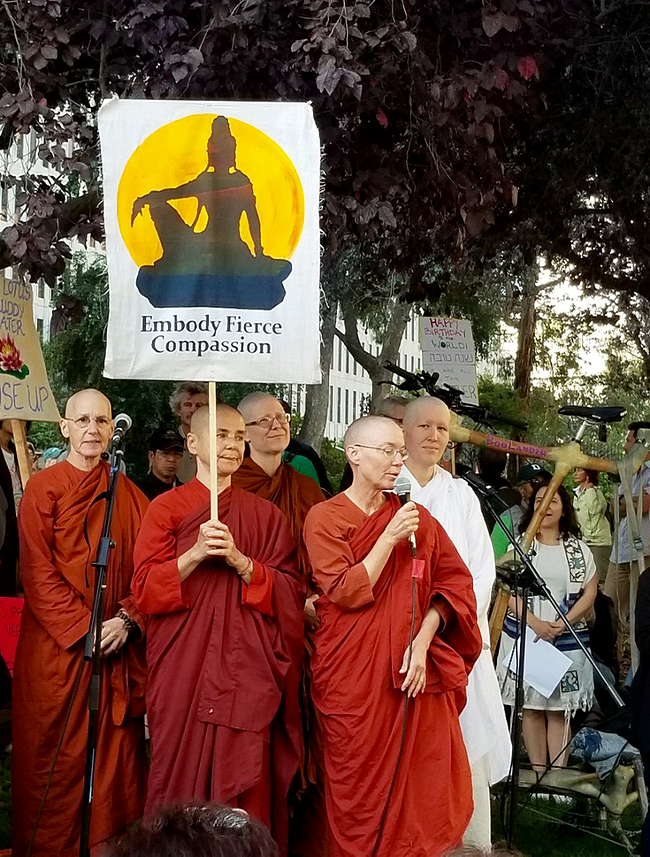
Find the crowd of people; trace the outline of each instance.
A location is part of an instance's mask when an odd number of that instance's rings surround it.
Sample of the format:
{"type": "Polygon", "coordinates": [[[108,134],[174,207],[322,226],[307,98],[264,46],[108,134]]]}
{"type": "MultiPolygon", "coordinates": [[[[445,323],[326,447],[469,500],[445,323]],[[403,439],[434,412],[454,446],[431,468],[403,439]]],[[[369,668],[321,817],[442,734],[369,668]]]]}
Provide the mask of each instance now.
{"type": "MultiPolygon", "coordinates": [[[[348,427],[343,443],[348,465],[340,493],[334,495],[321,460],[312,448],[291,438],[289,406],[265,391],[250,393],[237,406],[217,405],[217,518],[211,514],[210,424],[205,384],[178,384],[169,403],[180,425],[155,431],[149,442],[149,474],[136,485],[119,473],[101,629],[98,735],[90,832],[92,854],[272,854],[323,857],[437,857],[463,845],[489,850],[492,842],[490,787],[508,777],[512,754],[506,709],[514,700],[513,651],[522,604],[511,597],[495,669],[487,620],[495,582],[495,562],[528,524],[548,488],[552,474],[536,462],[522,466],[513,489],[504,477],[506,454],[481,449],[476,469],[498,492],[503,510],[499,523],[466,482],[452,475],[444,461],[450,446],[450,411],[440,399],[390,397],[348,427]],[[223,832],[222,850],[184,851],[173,838],[190,827],[197,842],[217,829],[223,832]]],[[[113,434],[111,402],[97,390],[81,390],[68,400],[60,428],[66,444],[16,495],[21,586],[25,599],[13,677],[12,830],[14,857],[79,853],[91,673],[82,653],[93,600],[96,557],[111,469],[104,457],[113,434]]],[[[591,616],[602,582],[618,617],[619,654],[628,645],[629,541],[622,525],[610,559],[611,528],[597,472],[576,470],[574,495],[560,487],[533,543],[533,562],[581,639],[589,645],[591,616]]],[[[555,643],[572,664],[550,697],[526,686],[523,736],[531,766],[539,773],[566,763],[572,716],[594,705],[594,681],[590,664],[547,601],[533,597],[527,621],[535,636],[555,643]]],[[[644,463],[636,482],[645,553],[650,553],[650,465],[644,463]]],[[[0,459],[0,489],[12,490],[11,461],[0,459]]],[[[636,695],[643,703],[647,664],[642,660],[636,695]]],[[[632,424],[626,450],[635,442],[638,425],[632,424]]],[[[617,513],[628,521],[623,497],[617,513]]]]}

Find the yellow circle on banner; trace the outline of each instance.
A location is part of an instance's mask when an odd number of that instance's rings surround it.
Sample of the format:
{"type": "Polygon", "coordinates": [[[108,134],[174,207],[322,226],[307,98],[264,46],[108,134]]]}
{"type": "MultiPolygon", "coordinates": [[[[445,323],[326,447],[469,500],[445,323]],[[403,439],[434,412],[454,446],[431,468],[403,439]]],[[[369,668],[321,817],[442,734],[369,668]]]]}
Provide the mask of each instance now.
{"type": "MultiPolygon", "coordinates": [[[[162,246],[147,207],[131,223],[134,202],[152,191],[179,187],[205,172],[208,165],[207,146],[216,114],[196,114],[176,120],[157,129],[136,148],[126,164],[119,183],[117,199],[117,215],[121,235],[131,256],[138,267],[150,265],[162,257],[162,246]]],[[[251,181],[260,222],[262,243],[265,255],[281,259],[289,259],[298,245],[304,222],[304,195],[298,174],[291,160],[279,145],[255,126],[227,116],[231,133],[236,142],[236,168],[251,181]]],[[[204,208],[200,213],[198,198],[190,197],[169,201],[188,226],[193,226],[195,232],[200,233],[206,228],[207,216],[204,208]]],[[[240,222],[240,236],[254,253],[254,246],[246,218],[242,215],[240,222]]]]}

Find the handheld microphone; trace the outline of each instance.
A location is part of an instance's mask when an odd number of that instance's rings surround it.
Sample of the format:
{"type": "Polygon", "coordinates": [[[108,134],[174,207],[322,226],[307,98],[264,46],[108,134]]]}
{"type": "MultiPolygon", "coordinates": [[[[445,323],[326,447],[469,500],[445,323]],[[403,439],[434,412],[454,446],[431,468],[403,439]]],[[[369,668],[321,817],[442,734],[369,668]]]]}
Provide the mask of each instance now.
{"type": "MultiPolygon", "coordinates": [[[[402,506],[403,506],[410,501],[411,484],[408,478],[404,476],[399,476],[394,485],[394,492],[398,497],[402,506]]],[[[415,534],[411,533],[408,540],[411,548],[412,557],[416,558],[416,545],[415,534]]]]}
{"type": "Polygon", "coordinates": [[[130,429],[132,426],[132,420],[128,414],[120,413],[114,419],[114,432],[111,443],[113,445],[121,443],[124,436],[130,429]]]}

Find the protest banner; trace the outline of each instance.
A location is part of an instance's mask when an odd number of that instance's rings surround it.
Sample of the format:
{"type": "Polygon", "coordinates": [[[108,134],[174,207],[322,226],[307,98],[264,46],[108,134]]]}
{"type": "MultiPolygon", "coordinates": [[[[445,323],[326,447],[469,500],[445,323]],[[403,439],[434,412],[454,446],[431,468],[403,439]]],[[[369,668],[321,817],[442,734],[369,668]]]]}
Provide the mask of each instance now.
{"type": "Polygon", "coordinates": [[[48,381],[39,338],[33,321],[32,288],[27,282],[1,277],[2,291],[0,298],[0,420],[11,420],[13,437],[21,480],[23,488],[33,471],[26,445],[25,422],[32,420],[58,422],[61,418],[48,381]]]}
{"type": "Polygon", "coordinates": [[[471,324],[468,320],[440,317],[423,316],[420,321],[423,370],[438,373],[440,386],[445,383],[463,390],[465,401],[479,405],[476,365],[476,356],[471,324]]]}
{"type": "Polygon", "coordinates": [[[106,233],[110,294],[110,310],[104,375],[114,378],[303,383],[319,383],[319,247],[318,203],[320,172],[319,140],[310,105],[294,103],[147,101],[113,99],[102,106],[99,116],[104,181],[106,233]]]}

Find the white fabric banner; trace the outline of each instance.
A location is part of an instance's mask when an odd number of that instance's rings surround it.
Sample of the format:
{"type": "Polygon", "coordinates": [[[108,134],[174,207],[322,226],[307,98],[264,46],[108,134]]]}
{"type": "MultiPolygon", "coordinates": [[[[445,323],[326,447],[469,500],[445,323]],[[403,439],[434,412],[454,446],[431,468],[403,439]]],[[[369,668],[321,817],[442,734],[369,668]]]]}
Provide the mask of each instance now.
{"type": "Polygon", "coordinates": [[[113,378],[304,383],[320,383],[319,286],[320,235],[319,222],[320,145],[310,105],[301,103],[147,101],[114,99],[104,103],[98,114],[103,167],[106,235],[110,291],[110,310],[104,375],[113,378]]]}

